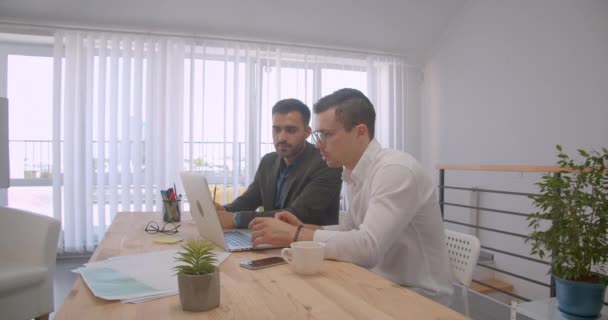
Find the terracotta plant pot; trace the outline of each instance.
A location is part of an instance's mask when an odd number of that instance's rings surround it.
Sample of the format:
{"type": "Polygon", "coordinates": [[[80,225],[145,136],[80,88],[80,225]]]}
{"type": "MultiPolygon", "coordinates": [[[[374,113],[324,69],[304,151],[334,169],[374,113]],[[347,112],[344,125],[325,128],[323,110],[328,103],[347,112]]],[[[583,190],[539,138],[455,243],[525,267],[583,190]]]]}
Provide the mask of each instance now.
{"type": "Polygon", "coordinates": [[[178,275],[178,287],[181,305],[183,310],[196,312],[209,310],[219,306],[220,302],[220,273],[216,268],[216,271],[210,274],[204,275],[191,275],[180,273],[178,275]]]}

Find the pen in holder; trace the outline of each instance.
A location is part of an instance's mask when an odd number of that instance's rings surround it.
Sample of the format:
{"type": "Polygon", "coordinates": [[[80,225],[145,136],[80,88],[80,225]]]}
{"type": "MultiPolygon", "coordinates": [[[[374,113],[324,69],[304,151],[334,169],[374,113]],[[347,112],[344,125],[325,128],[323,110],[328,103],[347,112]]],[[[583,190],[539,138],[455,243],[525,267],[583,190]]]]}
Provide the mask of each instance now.
{"type": "Polygon", "coordinates": [[[181,200],[177,199],[175,200],[163,200],[163,221],[166,222],[177,222],[181,221],[181,209],[180,211],[181,200]]]}
{"type": "Polygon", "coordinates": [[[160,190],[161,194],[163,203],[163,222],[177,222],[181,221],[181,212],[180,208],[181,202],[181,195],[177,195],[175,185],[174,188],[170,188],[166,190],[160,190]]]}

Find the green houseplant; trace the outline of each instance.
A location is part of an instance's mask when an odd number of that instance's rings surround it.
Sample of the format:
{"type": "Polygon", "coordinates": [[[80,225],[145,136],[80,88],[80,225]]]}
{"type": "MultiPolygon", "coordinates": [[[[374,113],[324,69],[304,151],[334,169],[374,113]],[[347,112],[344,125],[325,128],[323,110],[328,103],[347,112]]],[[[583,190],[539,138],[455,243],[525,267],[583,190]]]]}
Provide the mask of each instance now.
{"type": "Polygon", "coordinates": [[[529,225],[533,230],[528,239],[531,243],[531,253],[540,257],[551,256],[551,272],[556,281],[556,293],[559,307],[564,316],[571,318],[582,317],[597,317],[601,309],[606,285],[608,280],[604,266],[608,263],[608,175],[606,168],[608,161],[608,149],[603,148],[602,152],[577,150],[581,160],[576,161],[568,156],[560,145],[557,144],[559,172],[555,174],[546,174],[541,177],[541,182],[537,183],[540,194],[532,197],[533,205],[539,210],[528,217],[529,225]]]}
{"type": "Polygon", "coordinates": [[[214,264],[217,260],[217,256],[213,251],[214,245],[208,241],[203,239],[189,240],[189,241],[181,247],[184,251],[179,251],[175,259],[179,264],[174,268],[178,277],[178,287],[182,309],[186,311],[206,311],[219,306],[220,300],[220,272],[214,264]]]}

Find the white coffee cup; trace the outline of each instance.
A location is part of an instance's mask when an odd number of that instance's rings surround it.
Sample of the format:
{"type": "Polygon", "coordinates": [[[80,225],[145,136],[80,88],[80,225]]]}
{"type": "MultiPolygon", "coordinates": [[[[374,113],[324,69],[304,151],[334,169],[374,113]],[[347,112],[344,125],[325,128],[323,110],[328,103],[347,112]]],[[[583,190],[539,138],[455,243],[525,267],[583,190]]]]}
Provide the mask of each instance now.
{"type": "Polygon", "coordinates": [[[302,275],[311,275],[319,273],[324,257],[324,250],[325,244],[323,243],[311,241],[301,241],[292,243],[290,248],[286,248],[282,249],[281,254],[284,260],[290,264],[295,272],[302,275]]]}

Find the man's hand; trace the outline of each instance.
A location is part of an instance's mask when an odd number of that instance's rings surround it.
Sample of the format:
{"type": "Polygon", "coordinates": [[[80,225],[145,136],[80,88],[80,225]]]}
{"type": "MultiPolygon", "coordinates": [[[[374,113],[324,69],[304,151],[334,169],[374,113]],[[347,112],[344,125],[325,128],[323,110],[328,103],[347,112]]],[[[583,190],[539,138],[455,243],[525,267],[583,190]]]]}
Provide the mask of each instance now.
{"type": "Polygon", "coordinates": [[[298,226],[303,223],[301,223],[301,222],[295,215],[288,211],[282,211],[275,213],[275,218],[279,219],[293,226],[298,226]]]}
{"type": "Polygon", "coordinates": [[[216,202],[214,202],[215,207],[216,211],[226,211],[226,209],[220,204],[216,202]]]}
{"type": "Polygon", "coordinates": [[[227,212],[223,210],[219,211],[219,209],[217,212],[221,225],[223,229],[235,229],[236,227],[234,223],[234,217],[235,213],[227,212]]]}
{"type": "Polygon", "coordinates": [[[289,246],[293,240],[297,227],[291,225],[281,220],[273,218],[263,218],[259,217],[252,220],[248,227],[252,230],[252,240],[254,247],[263,244],[270,244],[276,246],[289,246]]]}

